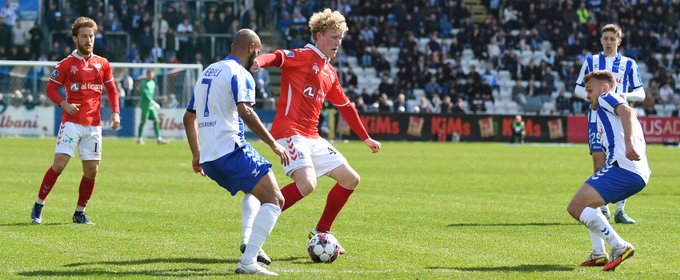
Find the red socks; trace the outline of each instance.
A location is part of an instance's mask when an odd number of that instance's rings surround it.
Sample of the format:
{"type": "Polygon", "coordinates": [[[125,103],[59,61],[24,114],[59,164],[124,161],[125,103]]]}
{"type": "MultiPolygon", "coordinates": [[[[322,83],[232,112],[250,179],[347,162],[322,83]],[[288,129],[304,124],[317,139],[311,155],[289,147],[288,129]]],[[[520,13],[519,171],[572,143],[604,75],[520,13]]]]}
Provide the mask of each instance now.
{"type": "Polygon", "coordinates": [[[340,211],[348,200],[353,191],[345,188],[340,185],[336,183],[334,187],[330,191],[327,197],[326,205],[321,217],[316,227],[317,232],[326,232],[330,231],[332,224],[336,218],[340,211]]]}
{"type": "Polygon", "coordinates": [[[289,207],[293,205],[304,197],[301,193],[295,182],[293,182],[281,189],[281,191],[285,201],[282,209],[281,210],[282,212],[289,208],[289,207]]]}
{"type": "Polygon", "coordinates": [[[38,195],[39,198],[44,201],[52,189],[55,184],[57,179],[60,174],[58,173],[50,166],[46,172],[42,181],[40,189],[38,195]]]}
{"type": "Polygon", "coordinates": [[[78,200],[77,205],[82,207],[86,207],[87,204],[92,195],[94,189],[95,181],[94,179],[90,179],[83,176],[81,180],[80,186],[79,189],[79,196],[78,200]]]}
{"type": "MultiPolygon", "coordinates": [[[[337,216],[346,203],[353,192],[353,190],[347,189],[336,183],[334,187],[330,191],[327,197],[326,205],[316,228],[317,232],[328,232],[337,216]]],[[[284,211],[303,198],[303,196],[300,192],[295,182],[294,182],[281,189],[281,191],[284,197],[285,201],[282,211],[284,211]]]]}

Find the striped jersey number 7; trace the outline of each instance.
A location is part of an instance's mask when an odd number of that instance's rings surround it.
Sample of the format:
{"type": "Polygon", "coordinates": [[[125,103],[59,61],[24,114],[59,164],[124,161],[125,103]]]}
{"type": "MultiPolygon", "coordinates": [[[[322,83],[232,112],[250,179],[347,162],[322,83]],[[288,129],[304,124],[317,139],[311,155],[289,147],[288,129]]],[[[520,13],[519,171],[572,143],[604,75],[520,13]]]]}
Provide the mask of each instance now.
{"type": "Polygon", "coordinates": [[[205,105],[204,113],[204,117],[209,117],[209,113],[208,104],[209,95],[211,87],[212,79],[205,78],[201,80],[202,85],[203,84],[206,84],[207,86],[206,98],[205,105]]]}

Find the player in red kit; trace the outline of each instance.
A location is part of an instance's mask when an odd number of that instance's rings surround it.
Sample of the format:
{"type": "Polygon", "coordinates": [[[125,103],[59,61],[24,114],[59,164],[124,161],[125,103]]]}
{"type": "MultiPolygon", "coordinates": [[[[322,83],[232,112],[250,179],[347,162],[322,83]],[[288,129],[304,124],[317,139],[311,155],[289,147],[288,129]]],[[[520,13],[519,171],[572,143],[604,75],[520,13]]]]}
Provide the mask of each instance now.
{"type": "Polygon", "coordinates": [[[118,95],[109,63],[107,59],[93,54],[94,39],[98,28],[96,22],[86,17],[79,17],[72,25],[72,38],[77,47],[70,55],[57,64],[51,75],[46,94],[53,102],[62,108],[62,120],[57,139],[53,164],[47,171],[43,178],[31,216],[34,224],[42,224],[42,212],[45,200],[55,184],[57,179],[75,153],[76,145],[83,165],[83,175],[80,185],[76,211],[73,216],[73,223],[92,224],[85,216],[85,208],[93,192],[102,150],[102,124],[100,111],[102,94],[105,87],[113,112],[110,117],[111,129],[115,130],[119,127],[120,121],[118,95]],[[66,99],[62,99],[57,90],[63,85],[66,90],[66,99]]]}
{"type": "MultiPolygon", "coordinates": [[[[357,111],[345,95],[339,82],[337,73],[330,61],[337,53],[347,28],[345,18],[339,12],[328,9],[313,15],[308,23],[316,45],[309,44],[303,48],[292,50],[278,50],[272,53],[259,56],[251,69],[256,72],[261,67],[278,67],[282,68],[281,92],[277,107],[277,112],[270,133],[286,148],[292,162],[283,171],[295,181],[281,189],[285,199],[283,212],[316,188],[318,178],[325,175],[331,177],[337,182],[328,194],[325,208],[317,225],[310,233],[310,237],[320,232],[330,232],[333,222],[359,183],[360,177],[343,156],[327,141],[319,136],[317,127],[324,100],[328,100],[333,103],[352,129],[375,154],[382,148],[380,142],[370,138],[358,115],[357,111]]],[[[345,251],[341,246],[340,253],[345,251]]]]}

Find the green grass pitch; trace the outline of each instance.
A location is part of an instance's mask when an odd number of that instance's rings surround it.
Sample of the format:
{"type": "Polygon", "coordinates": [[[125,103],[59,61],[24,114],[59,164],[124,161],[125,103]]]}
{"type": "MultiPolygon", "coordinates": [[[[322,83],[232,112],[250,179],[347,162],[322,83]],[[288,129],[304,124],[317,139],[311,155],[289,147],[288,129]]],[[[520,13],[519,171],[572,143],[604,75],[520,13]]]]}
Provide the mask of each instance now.
{"type": "MultiPolygon", "coordinates": [[[[384,142],[381,153],[374,154],[361,142],[335,143],[362,177],[361,184],[335,222],[333,230],[348,252],[331,264],[313,264],[306,255],[307,232],[316,224],[333,181],[328,178],[321,179],[315,192],[281,215],[264,249],[275,261],[269,267],[284,279],[559,279],[678,279],[680,272],[680,149],[648,145],[648,156],[653,173],[648,187],[627,201],[626,211],[639,222],[634,225],[613,225],[622,237],[635,245],[638,251],[635,257],[623,263],[613,274],[576,266],[590,251],[588,232],[565,212],[567,202],[592,171],[586,145],[517,145],[497,144],[384,142]]],[[[59,279],[162,278],[203,279],[240,277],[232,272],[239,259],[241,193],[234,198],[210,180],[191,173],[189,149],[184,141],[176,140],[168,145],[136,145],[132,139],[104,139],[104,154],[94,194],[86,211],[95,227],[71,224],[82,168],[78,157],[72,160],[48,198],[44,211],[44,225],[30,225],[30,214],[43,174],[52,161],[54,139],[18,138],[0,138],[0,278],[54,278],[59,279]]],[[[274,169],[281,186],[290,183],[275,160],[274,169]]],[[[255,148],[272,161],[274,154],[261,143],[254,142],[255,148]]]]}

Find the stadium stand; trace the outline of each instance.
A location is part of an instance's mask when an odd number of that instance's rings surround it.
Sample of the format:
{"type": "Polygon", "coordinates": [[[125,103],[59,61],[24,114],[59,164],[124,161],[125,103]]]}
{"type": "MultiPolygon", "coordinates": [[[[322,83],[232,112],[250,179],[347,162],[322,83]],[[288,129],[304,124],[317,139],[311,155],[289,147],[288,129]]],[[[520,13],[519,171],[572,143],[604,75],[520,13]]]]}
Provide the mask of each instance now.
{"type": "MultiPolygon", "coordinates": [[[[43,60],[58,61],[72,50],[68,27],[75,17],[85,15],[96,19],[100,27],[95,52],[117,62],[209,63],[222,58],[229,50],[231,34],[243,27],[256,29],[269,49],[303,47],[310,39],[307,21],[313,12],[328,7],[339,10],[347,17],[350,29],[343,43],[343,51],[339,57],[339,71],[346,74],[344,86],[355,76],[354,98],[361,96],[370,111],[375,108],[381,94],[386,93],[391,107],[401,93],[405,95],[408,112],[441,112],[441,102],[448,96],[468,113],[516,114],[582,114],[585,103],[571,95],[582,62],[586,55],[600,51],[599,28],[604,23],[617,22],[625,32],[621,51],[638,61],[645,87],[650,96],[645,107],[635,103],[640,112],[668,117],[680,99],[680,16],[680,2],[659,0],[639,1],[600,1],[420,0],[403,1],[355,0],[248,0],[192,0],[172,1],[112,0],[103,1],[51,0],[44,2],[42,22],[13,21],[4,16],[0,29],[0,60],[43,60]],[[568,110],[557,110],[557,100],[561,90],[568,101],[568,110]],[[517,79],[527,95],[519,98],[513,89],[517,79]]],[[[0,70],[0,93],[6,93],[5,101],[16,97],[7,80],[12,69],[3,66],[0,70]]],[[[269,97],[278,95],[278,70],[271,69],[271,85],[265,85],[269,97]]],[[[23,94],[33,95],[35,101],[44,99],[40,93],[27,90],[23,94]]]]}
{"type": "MultiPolygon", "coordinates": [[[[659,90],[664,84],[671,97],[664,100],[668,105],[680,97],[679,65],[680,55],[676,50],[680,41],[679,17],[680,3],[676,1],[521,1],[480,0],[446,1],[366,1],[327,1],[331,8],[338,9],[347,17],[350,29],[343,44],[345,52],[340,58],[342,72],[352,70],[359,78],[358,91],[366,89],[370,94],[361,98],[368,104],[376,102],[383,91],[378,89],[382,77],[386,77],[394,90],[386,92],[393,101],[401,93],[407,95],[409,104],[420,103],[419,98],[424,95],[435,108],[442,96],[465,99],[465,111],[472,112],[473,105],[484,109],[476,113],[515,114],[582,114],[585,103],[571,96],[580,67],[585,56],[601,49],[599,42],[599,27],[605,23],[614,22],[620,24],[625,33],[621,49],[624,55],[637,59],[647,91],[652,95],[647,98],[658,115],[669,116],[674,106],[655,105],[660,99],[659,90]],[[527,91],[526,102],[518,104],[511,94],[515,78],[527,91]],[[570,103],[567,110],[558,110],[555,104],[561,90],[570,103]],[[428,84],[434,75],[437,85],[431,85],[437,92],[427,91],[428,84]],[[381,55],[388,61],[390,67],[378,67],[381,55]],[[487,93],[490,85],[492,94],[487,93]]],[[[296,24],[295,18],[308,18],[325,1],[282,1],[274,8],[279,20],[277,26],[291,48],[302,44],[296,40],[310,37],[304,25],[296,24]]],[[[409,111],[419,110],[412,106],[409,111]]]]}

